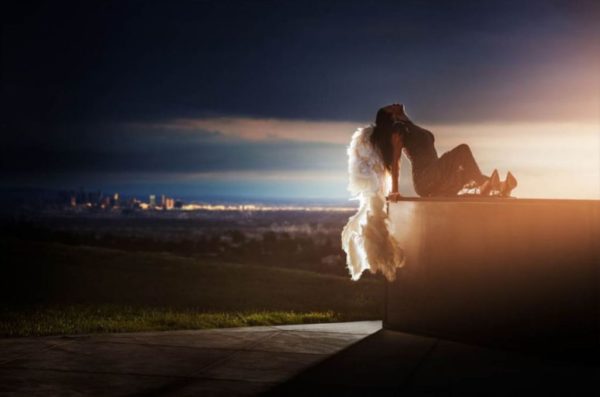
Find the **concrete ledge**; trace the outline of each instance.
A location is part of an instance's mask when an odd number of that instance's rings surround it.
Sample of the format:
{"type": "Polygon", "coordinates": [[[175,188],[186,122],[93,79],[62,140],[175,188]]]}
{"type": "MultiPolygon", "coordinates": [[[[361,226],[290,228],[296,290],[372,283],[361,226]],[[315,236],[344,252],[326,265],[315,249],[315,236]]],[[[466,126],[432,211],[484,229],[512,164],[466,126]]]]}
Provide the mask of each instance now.
{"type": "Polygon", "coordinates": [[[399,202],[387,204],[393,235],[399,239],[407,253],[407,265],[398,271],[398,280],[388,285],[386,296],[386,317],[383,324],[384,328],[492,346],[598,363],[600,350],[599,288],[600,248],[600,201],[583,200],[507,199],[466,197],[462,198],[405,198],[399,202]]]}

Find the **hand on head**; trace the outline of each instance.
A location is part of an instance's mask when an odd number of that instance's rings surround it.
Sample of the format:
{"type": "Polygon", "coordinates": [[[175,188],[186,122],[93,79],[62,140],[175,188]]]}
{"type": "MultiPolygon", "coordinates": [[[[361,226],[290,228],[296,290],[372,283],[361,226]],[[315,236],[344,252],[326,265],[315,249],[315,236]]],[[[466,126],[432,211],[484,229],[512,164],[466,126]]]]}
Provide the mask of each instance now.
{"type": "Polygon", "coordinates": [[[391,117],[394,122],[409,121],[410,121],[407,115],[406,114],[405,109],[403,104],[394,103],[394,104],[386,106],[385,108],[388,113],[390,113],[391,117]]]}

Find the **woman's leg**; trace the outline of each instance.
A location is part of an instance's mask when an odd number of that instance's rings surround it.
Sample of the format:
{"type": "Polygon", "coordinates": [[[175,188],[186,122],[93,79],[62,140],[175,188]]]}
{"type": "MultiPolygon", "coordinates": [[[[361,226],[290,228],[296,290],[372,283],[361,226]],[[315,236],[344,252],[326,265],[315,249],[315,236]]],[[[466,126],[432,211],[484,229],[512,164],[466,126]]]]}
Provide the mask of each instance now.
{"type": "Polygon", "coordinates": [[[419,177],[420,186],[427,186],[424,190],[428,191],[430,196],[448,196],[455,195],[468,183],[472,181],[479,185],[486,181],[489,177],[481,173],[479,168],[468,145],[462,144],[444,154],[427,168],[419,177]]]}
{"type": "Polygon", "coordinates": [[[473,180],[478,184],[485,182],[490,177],[483,175],[471,151],[470,147],[466,144],[461,144],[450,151],[441,156],[441,158],[446,157],[445,161],[450,169],[458,168],[463,170],[464,181],[467,183],[473,180]]]}

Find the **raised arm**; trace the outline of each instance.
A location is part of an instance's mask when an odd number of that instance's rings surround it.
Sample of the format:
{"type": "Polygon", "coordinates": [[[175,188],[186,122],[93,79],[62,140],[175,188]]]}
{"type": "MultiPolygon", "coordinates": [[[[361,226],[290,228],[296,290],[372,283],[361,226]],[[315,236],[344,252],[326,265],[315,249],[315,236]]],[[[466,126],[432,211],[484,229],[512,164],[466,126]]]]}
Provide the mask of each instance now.
{"type": "Polygon", "coordinates": [[[403,140],[403,136],[399,133],[393,133],[391,141],[393,148],[392,177],[392,189],[390,194],[387,198],[391,201],[397,201],[397,199],[401,197],[399,193],[399,186],[400,164],[402,149],[404,145],[403,140]]]}

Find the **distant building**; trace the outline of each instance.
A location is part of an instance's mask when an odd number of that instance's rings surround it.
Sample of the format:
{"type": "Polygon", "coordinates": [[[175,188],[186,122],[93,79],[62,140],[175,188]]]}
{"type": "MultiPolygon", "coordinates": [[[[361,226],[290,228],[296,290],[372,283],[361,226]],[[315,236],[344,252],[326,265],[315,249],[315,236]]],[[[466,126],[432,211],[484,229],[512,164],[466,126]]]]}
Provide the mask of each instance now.
{"type": "Polygon", "coordinates": [[[138,201],[135,197],[131,197],[126,200],[126,206],[130,208],[135,208],[136,204],[138,201]]]}
{"type": "Polygon", "coordinates": [[[95,207],[100,205],[102,200],[102,190],[92,191],[85,191],[83,187],[81,187],[77,190],[63,190],[58,193],[58,198],[60,203],[64,203],[69,205],[75,207],[80,205],[90,207],[95,207]]]}
{"type": "Polygon", "coordinates": [[[93,206],[97,206],[100,202],[102,196],[102,192],[99,190],[95,192],[89,192],[87,196],[87,202],[91,204],[93,206]]]}
{"type": "Polygon", "coordinates": [[[76,194],[76,203],[82,203],[86,202],[86,194],[83,188],[84,187],[79,187],[79,191],[76,194]]]}
{"type": "Polygon", "coordinates": [[[175,200],[172,198],[167,198],[169,197],[165,198],[164,209],[169,210],[173,209],[175,204],[175,200]]]}
{"type": "Polygon", "coordinates": [[[154,194],[150,194],[152,195],[149,195],[149,206],[152,207],[156,207],[157,203],[156,202],[156,196],[154,194]]]}
{"type": "Polygon", "coordinates": [[[164,193],[163,195],[162,193],[160,201],[160,205],[164,207],[165,209],[166,207],[166,199],[167,199],[164,193]]]}

